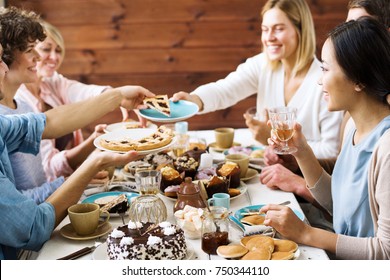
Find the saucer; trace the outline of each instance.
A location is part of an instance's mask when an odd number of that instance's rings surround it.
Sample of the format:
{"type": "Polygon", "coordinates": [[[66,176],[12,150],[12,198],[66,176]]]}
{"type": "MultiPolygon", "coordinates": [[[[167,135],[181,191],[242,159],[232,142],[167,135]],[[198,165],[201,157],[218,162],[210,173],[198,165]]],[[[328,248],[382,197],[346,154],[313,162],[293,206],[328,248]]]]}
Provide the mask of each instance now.
{"type": "Polygon", "coordinates": [[[87,240],[97,238],[104,235],[108,233],[112,230],[112,226],[108,221],[107,223],[100,227],[99,227],[91,234],[83,236],[77,234],[70,223],[62,227],[60,231],[61,235],[65,237],[66,238],[74,240],[87,240]]]}
{"type": "Polygon", "coordinates": [[[253,178],[257,175],[259,174],[257,170],[250,168],[248,168],[247,172],[243,178],[240,178],[240,180],[245,181],[249,180],[253,178]]]}
{"type": "MultiPolygon", "coordinates": [[[[230,149],[228,148],[221,148],[217,146],[216,142],[211,143],[209,144],[209,148],[212,148],[214,151],[219,152],[225,152],[223,151],[230,149]]],[[[237,142],[233,142],[232,146],[241,146],[241,144],[237,142]]]]}

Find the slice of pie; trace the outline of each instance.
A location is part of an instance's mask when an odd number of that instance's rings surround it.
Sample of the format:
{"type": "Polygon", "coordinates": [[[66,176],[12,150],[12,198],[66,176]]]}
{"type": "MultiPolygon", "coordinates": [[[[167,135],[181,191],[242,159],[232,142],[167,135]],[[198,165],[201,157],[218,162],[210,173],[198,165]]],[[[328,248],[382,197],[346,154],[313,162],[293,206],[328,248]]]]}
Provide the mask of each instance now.
{"type": "Polygon", "coordinates": [[[169,100],[167,95],[156,95],[155,97],[147,98],[144,99],[143,103],[147,106],[152,109],[154,109],[169,117],[170,117],[170,107],[169,100]]]}

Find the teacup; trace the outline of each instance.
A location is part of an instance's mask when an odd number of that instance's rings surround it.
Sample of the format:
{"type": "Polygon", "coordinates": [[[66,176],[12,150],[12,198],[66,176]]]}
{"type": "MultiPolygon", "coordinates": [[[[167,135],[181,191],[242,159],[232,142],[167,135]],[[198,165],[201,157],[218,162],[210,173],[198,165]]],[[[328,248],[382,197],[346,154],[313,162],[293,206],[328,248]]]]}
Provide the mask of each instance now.
{"type": "Polygon", "coordinates": [[[230,195],[226,193],[216,193],[214,194],[213,194],[212,198],[208,199],[208,203],[210,207],[215,206],[220,206],[225,208],[228,209],[230,208],[230,195]]]}
{"type": "Polygon", "coordinates": [[[217,147],[225,149],[232,147],[234,138],[234,128],[224,127],[220,128],[217,128],[214,130],[215,134],[216,143],[217,147]]]}
{"type": "Polygon", "coordinates": [[[240,168],[240,176],[241,178],[245,177],[246,174],[248,170],[249,163],[250,157],[244,154],[230,154],[225,156],[226,161],[229,161],[234,162],[238,164],[240,168]]]}
{"type": "Polygon", "coordinates": [[[104,225],[109,221],[110,215],[108,211],[101,211],[100,206],[94,203],[82,203],[73,205],[68,208],[68,213],[71,224],[73,228],[77,234],[82,236],[89,235],[93,233],[100,227],[104,225]],[[104,222],[99,222],[99,218],[104,214],[104,222]]]}

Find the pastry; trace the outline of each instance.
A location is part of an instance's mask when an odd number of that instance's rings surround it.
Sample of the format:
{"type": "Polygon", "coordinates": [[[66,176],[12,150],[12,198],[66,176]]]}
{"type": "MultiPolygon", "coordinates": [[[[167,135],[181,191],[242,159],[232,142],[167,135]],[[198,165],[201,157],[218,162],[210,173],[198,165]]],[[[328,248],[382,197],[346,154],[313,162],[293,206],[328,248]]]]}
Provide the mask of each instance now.
{"type": "Polygon", "coordinates": [[[169,100],[167,95],[156,95],[155,97],[147,98],[144,99],[143,102],[145,105],[152,109],[156,110],[161,113],[169,117],[171,113],[170,108],[169,100]]]}

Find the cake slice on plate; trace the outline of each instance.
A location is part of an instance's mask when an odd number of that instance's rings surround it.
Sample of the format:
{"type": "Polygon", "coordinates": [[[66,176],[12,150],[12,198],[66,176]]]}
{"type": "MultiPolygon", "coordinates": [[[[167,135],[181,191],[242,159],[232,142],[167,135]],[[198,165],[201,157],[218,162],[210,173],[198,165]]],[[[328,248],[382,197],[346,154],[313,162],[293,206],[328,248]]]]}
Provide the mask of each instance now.
{"type": "Polygon", "coordinates": [[[155,97],[147,98],[144,99],[143,103],[150,108],[156,110],[161,113],[169,117],[170,117],[171,112],[170,109],[170,105],[169,100],[167,95],[156,95],[155,97]]]}

